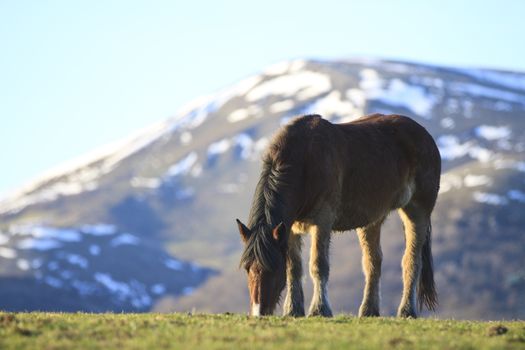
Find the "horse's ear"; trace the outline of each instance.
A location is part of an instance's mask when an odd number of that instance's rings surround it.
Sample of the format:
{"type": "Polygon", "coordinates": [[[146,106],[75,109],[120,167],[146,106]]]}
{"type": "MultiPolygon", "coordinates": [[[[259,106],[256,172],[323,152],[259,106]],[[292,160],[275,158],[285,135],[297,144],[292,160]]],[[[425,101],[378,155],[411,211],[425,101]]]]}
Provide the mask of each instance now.
{"type": "Polygon", "coordinates": [[[284,244],[286,241],[286,228],[283,222],[281,222],[274,228],[272,232],[273,238],[281,244],[284,244]]]}
{"type": "Polygon", "coordinates": [[[247,242],[250,236],[250,230],[238,219],[236,219],[236,220],[241,237],[242,241],[245,243],[247,242]]]}

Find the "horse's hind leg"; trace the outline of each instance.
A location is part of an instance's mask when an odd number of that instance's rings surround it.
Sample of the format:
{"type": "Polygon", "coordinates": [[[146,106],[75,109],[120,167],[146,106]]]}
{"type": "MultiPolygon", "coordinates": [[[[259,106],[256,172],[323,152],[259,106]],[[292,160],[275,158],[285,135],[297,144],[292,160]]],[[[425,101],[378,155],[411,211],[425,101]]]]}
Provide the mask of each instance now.
{"type": "Polygon", "coordinates": [[[310,274],[313,281],[314,288],[312,300],[309,310],[308,316],[320,316],[331,317],[332,313],[327,296],[327,285],[329,274],[329,251],[331,228],[318,226],[313,226],[311,231],[312,239],[310,261],[310,274]]]}
{"type": "Polygon", "coordinates": [[[359,310],[359,316],[379,316],[380,300],[380,281],[382,257],[382,253],[380,243],[380,231],[383,220],[358,230],[357,231],[362,251],[362,266],[365,277],[365,286],[362,303],[359,310]]]}
{"type": "Polygon", "coordinates": [[[287,265],[286,269],[287,279],[287,292],[284,303],[283,310],[283,316],[292,316],[296,317],[305,315],[304,306],[304,298],[302,284],[302,266],[301,253],[302,237],[298,234],[291,233],[289,238],[288,247],[287,265]]]}
{"type": "Polygon", "coordinates": [[[403,290],[402,299],[398,309],[397,315],[400,317],[417,317],[417,298],[416,293],[422,267],[422,250],[427,238],[428,232],[430,225],[430,215],[429,211],[425,210],[416,203],[412,202],[398,211],[404,224],[406,247],[402,260],[403,282],[403,290]]]}

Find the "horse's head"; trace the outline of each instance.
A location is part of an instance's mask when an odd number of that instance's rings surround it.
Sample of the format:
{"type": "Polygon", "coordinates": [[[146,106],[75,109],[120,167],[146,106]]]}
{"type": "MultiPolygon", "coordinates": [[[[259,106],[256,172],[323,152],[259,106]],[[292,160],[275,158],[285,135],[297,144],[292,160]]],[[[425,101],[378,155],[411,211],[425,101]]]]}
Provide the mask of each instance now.
{"type": "Polygon", "coordinates": [[[286,276],[286,265],[287,237],[285,225],[281,223],[272,228],[267,225],[259,225],[249,229],[237,219],[241,238],[245,245],[245,249],[241,259],[241,265],[246,271],[248,275],[248,285],[250,297],[250,314],[254,316],[271,315],[279,301],[281,293],[285,286],[286,276]]]}

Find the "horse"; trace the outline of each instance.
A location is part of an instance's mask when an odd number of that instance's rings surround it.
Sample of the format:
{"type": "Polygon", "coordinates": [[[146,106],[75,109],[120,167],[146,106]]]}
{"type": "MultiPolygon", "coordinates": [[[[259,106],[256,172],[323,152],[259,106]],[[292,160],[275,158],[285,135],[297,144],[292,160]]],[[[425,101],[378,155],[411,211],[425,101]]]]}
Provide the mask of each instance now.
{"type": "Polygon", "coordinates": [[[403,223],[406,245],[402,261],[403,293],[396,316],[416,318],[423,305],[434,311],[438,303],[434,280],[431,247],[431,216],[438,194],[441,169],[441,157],[432,136],[418,123],[406,116],[374,114],[343,124],[333,124],[318,115],[308,115],[297,118],[281,129],[274,137],[263,157],[261,175],[256,186],[247,226],[237,219],[237,224],[244,247],[240,264],[247,272],[251,316],[272,315],[286,286],[287,290],[283,305],[283,315],[296,317],[305,316],[303,289],[301,281],[303,273],[301,258],[301,236],[308,233],[312,236],[309,269],[314,288],[308,316],[333,316],[326,289],[329,275],[329,249],[332,231],[356,230],[362,251],[362,265],[365,281],[363,297],[358,316],[379,316],[381,263],[382,255],[380,240],[381,225],[391,211],[398,210],[403,223]]]}

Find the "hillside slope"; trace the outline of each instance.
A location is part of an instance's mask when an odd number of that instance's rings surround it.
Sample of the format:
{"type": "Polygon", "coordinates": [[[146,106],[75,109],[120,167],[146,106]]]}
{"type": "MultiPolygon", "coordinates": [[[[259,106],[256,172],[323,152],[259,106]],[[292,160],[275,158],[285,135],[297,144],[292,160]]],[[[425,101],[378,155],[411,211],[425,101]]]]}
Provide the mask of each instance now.
{"type": "MultiPolygon", "coordinates": [[[[225,90],[190,103],[171,118],[116,144],[47,174],[0,203],[0,283],[11,287],[0,291],[0,308],[17,309],[23,304],[29,309],[44,309],[49,301],[26,286],[40,286],[62,296],[53,309],[102,310],[163,310],[244,311],[247,307],[247,293],[243,273],[237,267],[241,246],[233,219],[247,217],[252,193],[259,175],[260,157],[274,132],[294,116],[317,112],[333,122],[349,121],[371,112],[398,113],[410,116],[426,127],[436,140],[443,158],[442,186],[434,216],[434,248],[436,276],[441,303],[437,316],[464,318],[525,317],[525,241],[523,212],[525,208],[525,73],[450,68],[381,60],[319,61],[296,60],[275,65],[225,90]],[[97,236],[82,228],[112,227],[112,234],[97,236]],[[49,232],[77,232],[76,240],[49,232]],[[130,295],[137,295],[150,302],[138,306],[130,295]],[[92,245],[110,254],[91,254],[92,245]],[[123,244],[113,245],[112,240],[122,236],[123,244]],[[85,283],[93,288],[75,287],[85,283]],[[14,298],[23,289],[22,297],[14,298]]],[[[348,232],[334,238],[330,290],[334,311],[357,312],[363,284],[360,268],[360,253],[354,232],[348,232]]],[[[382,238],[385,263],[382,280],[384,313],[393,314],[400,296],[401,282],[399,263],[404,243],[399,221],[393,214],[385,227],[382,238]]]]}

